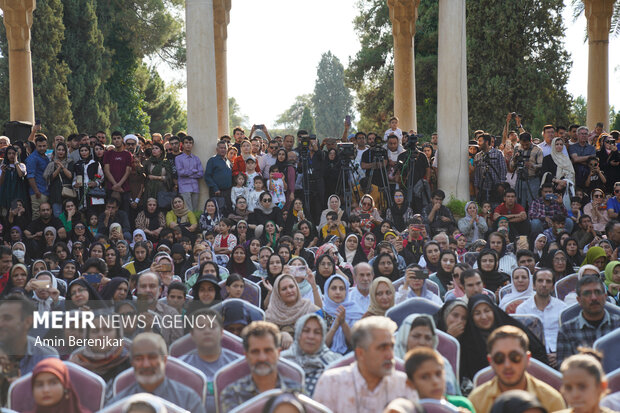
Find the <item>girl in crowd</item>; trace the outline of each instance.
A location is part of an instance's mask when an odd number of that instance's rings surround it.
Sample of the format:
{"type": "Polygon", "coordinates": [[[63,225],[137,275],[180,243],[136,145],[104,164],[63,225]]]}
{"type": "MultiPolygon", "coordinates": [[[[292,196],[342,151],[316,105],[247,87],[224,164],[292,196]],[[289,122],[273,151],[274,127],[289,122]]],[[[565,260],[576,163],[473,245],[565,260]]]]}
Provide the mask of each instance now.
{"type": "Polygon", "coordinates": [[[579,248],[577,240],[573,237],[569,237],[561,243],[562,250],[566,253],[568,260],[567,264],[569,268],[574,270],[574,268],[580,266],[584,258],[579,248]]]}
{"type": "Polygon", "coordinates": [[[453,277],[455,266],[458,261],[456,253],[451,250],[445,250],[440,252],[439,261],[439,265],[435,274],[429,278],[438,285],[440,298],[441,297],[442,299],[447,291],[454,288],[453,277]]]}
{"type": "Polygon", "coordinates": [[[407,203],[404,191],[400,189],[394,190],[393,198],[394,202],[393,205],[386,210],[386,220],[392,222],[396,231],[403,232],[407,228],[409,221],[413,218],[414,214],[411,208],[407,203]]]}
{"type": "Polygon", "coordinates": [[[250,213],[248,209],[248,202],[247,197],[243,196],[238,196],[234,205],[234,211],[227,217],[237,223],[243,220],[247,223],[250,213]]]}
{"type": "Polygon", "coordinates": [[[60,360],[56,358],[46,358],[39,362],[33,370],[31,378],[32,396],[35,404],[35,408],[27,413],[59,412],[74,413],[91,413],[91,411],[83,407],[78,396],[76,391],[73,387],[69,373],[68,367],[60,360]]]}
{"type": "Polygon", "coordinates": [[[395,303],[397,304],[411,298],[418,297],[425,298],[441,306],[443,303],[439,297],[428,289],[428,283],[427,276],[419,265],[415,264],[410,264],[405,271],[405,282],[402,284],[400,289],[396,292],[395,303]]]}
{"type": "MultiPolygon", "coordinates": [[[[436,350],[439,342],[434,321],[431,315],[424,314],[411,314],[403,320],[396,334],[395,340],[394,355],[399,358],[404,360],[407,352],[419,347],[427,347],[436,350]]],[[[455,395],[460,395],[460,391],[454,371],[451,364],[446,358],[442,356],[444,361],[444,371],[446,382],[446,394],[455,395]]]]}
{"type": "Polygon", "coordinates": [[[317,314],[312,313],[303,316],[296,321],[295,326],[295,338],[293,344],[289,349],[282,352],[280,356],[296,363],[305,371],[305,384],[304,389],[307,395],[312,396],[316,384],[319,378],[326,366],[342,357],[341,355],[330,350],[325,341],[327,334],[327,327],[324,320],[317,314]]]}
{"type": "Polygon", "coordinates": [[[374,251],[376,244],[376,238],[374,234],[370,232],[363,234],[361,246],[363,251],[365,255],[368,260],[372,259],[374,256],[374,251]]]}
{"type": "MultiPolygon", "coordinates": [[[[265,314],[265,321],[269,321],[277,325],[281,331],[288,333],[289,337],[293,336],[295,322],[304,315],[317,312],[319,308],[308,300],[302,298],[299,288],[294,278],[286,273],[278,276],[273,284],[273,288],[270,295],[270,299],[265,314]]],[[[292,340],[287,344],[291,345],[292,340]]]]}
{"type": "Polygon", "coordinates": [[[151,241],[157,241],[161,232],[166,225],[165,215],[158,208],[157,202],[156,198],[148,198],[146,202],[146,208],[139,212],[136,218],[135,223],[136,229],[142,230],[151,241]]]}
{"type": "Polygon", "coordinates": [[[299,223],[298,227],[304,236],[305,239],[304,244],[304,248],[310,248],[318,246],[318,233],[315,226],[311,223],[306,220],[299,223]]]}
{"type": "Polygon", "coordinates": [[[354,234],[351,234],[346,237],[344,242],[339,249],[339,254],[343,257],[344,261],[354,266],[361,262],[366,262],[367,258],[360,244],[358,236],[354,234]]]}
{"type": "Polygon", "coordinates": [[[205,275],[201,275],[193,286],[191,292],[193,299],[189,304],[188,309],[188,315],[202,308],[209,308],[221,302],[221,287],[219,286],[218,279],[212,275],[209,274],[205,275]]]}
{"type": "Polygon", "coordinates": [[[475,374],[483,368],[488,366],[486,343],[488,337],[493,330],[502,325],[512,325],[521,329],[527,334],[530,341],[530,351],[533,357],[548,365],[546,349],[539,339],[518,321],[511,317],[495,305],[491,298],[484,294],[477,294],[469,298],[468,305],[468,311],[469,315],[464,332],[459,338],[461,345],[461,361],[460,372],[461,376],[472,380],[475,374]]]}
{"type": "Polygon", "coordinates": [[[226,266],[230,274],[235,273],[241,275],[242,277],[251,279],[253,274],[257,269],[246,250],[242,245],[239,244],[234,247],[232,251],[231,258],[228,262],[226,266]]]}
{"type": "Polygon", "coordinates": [[[561,392],[570,409],[563,410],[557,413],[613,413],[613,411],[605,407],[599,405],[602,397],[607,393],[607,382],[605,374],[599,361],[591,354],[579,354],[568,357],[562,364],[560,370],[563,375],[562,381],[561,392]]]}
{"type": "Polygon", "coordinates": [[[130,273],[132,275],[136,274],[150,267],[151,261],[149,258],[149,249],[147,243],[143,241],[134,243],[133,250],[134,260],[127,264],[125,267],[130,273]]]}
{"type": "Polygon", "coordinates": [[[391,281],[387,278],[379,276],[373,279],[373,281],[370,287],[369,296],[370,294],[370,304],[366,312],[363,317],[372,316],[384,316],[387,310],[394,306],[395,302],[395,289],[391,281]]]}
{"type": "Polygon", "coordinates": [[[486,219],[478,214],[478,205],[473,201],[469,201],[465,207],[465,216],[459,220],[458,225],[460,232],[466,236],[470,243],[478,239],[484,238],[485,234],[488,230],[486,219]]]}
{"type": "Polygon", "coordinates": [[[356,302],[352,300],[349,294],[349,283],[345,276],[335,274],[327,280],[324,287],[323,308],[324,315],[326,318],[329,330],[326,337],[326,343],[332,351],[342,354],[344,354],[349,350],[351,343],[351,328],[355,322],[359,320],[363,315],[363,311],[356,302]]]}
{"type": "Polygon", "coordinates": [[[66,144],[60,142],[56,147],[53,153],[53,161],[48,163],[43,173],[43,178],[48,182],[49,196],[49,202],[51,203],[54,215],[57,217],[61,214],[63,201],[62,196],[63,187],[71,188],[73,179],[73,162],[68,159],[68,153],[66,144]]]}
{"type": "Polygon", "coordinates": [[[292,235],[296,231],[298,227],[306,218],[308,216],[306,212],[303,207],[303,202],[300,198],[295,198],[288,209],[288,213],[286,219],[284,227],[284,233],[288,235],[292,235]]]}
{"type": "Polygon", "coordinates": [[[287,273],[293,275],[300,289],[303,298],[307,299],[318,306],[322,306],[322,301],[320,291],[316,283],[315,277],[305,260],[301,257],[295,257],[288,262],[287,273]]]}
{"type": "Polygon", "coordinates": [[[510,278],[507,274],[498,270],[499,264],[499,260],[497,252],[491,249],[483,249],[480,253],[477,259],[477,265],[479,270],[485,287],[491,291],[496,292],[503,286],[507,284],[510,278]]]}
{"type": "Polygon", "coordinates": [[[467,303],[460,299],[447,300],[435,316],[437,328],[446,333],[458,339],[464,333],[468,318],[469,313],[467,303]]]}
{"type": "Polygon", "coordinates": [[[231,298],[237,298],[241,299],[245,288],[245,284],[244,277],[236,273],[231,273],[229,277],[226,279],[225,284],[226,293],[227,293],[226,299],[231,298]]]}
{"type": "Polygon", "coordinates": [[[528,268],[522,266],[514,269],[511,275],[511,292],[500,298],[500,307],[502,310],[506,310],[506,305],[512,301],[519,299],[525,300],[529,298],[534,294],[532,276],[528,268]]]}

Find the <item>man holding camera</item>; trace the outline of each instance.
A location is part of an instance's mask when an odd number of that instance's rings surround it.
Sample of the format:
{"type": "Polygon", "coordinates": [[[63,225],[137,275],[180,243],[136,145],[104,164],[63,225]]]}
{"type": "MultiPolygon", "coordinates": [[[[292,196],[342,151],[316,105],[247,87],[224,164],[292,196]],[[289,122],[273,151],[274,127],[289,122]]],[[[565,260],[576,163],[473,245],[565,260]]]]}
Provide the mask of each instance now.
{"type": "Polygon", "coordinates": [[[361,168],[366,171],[366,178],[369,180],[372,172],[372,183],[361,184],[365,189],[371,186],[371,184],[381,188],[383,187],[381,168],[387,168],[387,151],[382,146],[382,142],[378,142],[376,134],[370,132],[367,137],[370,148],[362,154],[361,161],[361,168]]]}
{"type": "Polygon", "coordinates": [[[520,204],[526,207],[532,202],[540,186],[540,178],[539,174],[542,166],[543,158],[543,153],[540,147],[533,145],[531,136],[528,132],[524,132],[519,135],[519,143],[515,147],[515,152],[509,164],[509,171],[517,175],[517,194],[520,204]]]}
{"type": "Polygon", "coordinates": [[[477,199],[481,203],[485,201],[491,201],[491,195],[499,183],[504,182],[506,178],[507,169],[503,154],[497,149],[492,146],[492,138],[490,134],[484,133],[479,141],[481,151],[474,156],[474,185],[477,199]]]}
{"type": "Polygon", "coordinates": [[[531,221],[531,232],[535,234],[542,233],[544,229],[552,227],[552,218],[556,215],[561,215],[565,217],[565,229],[569,234],[572,233],[573,227],[573,221],[569,218],[567,218],[567,212],[562,202],[558,196],[553,193],[553,184],[549,183],[546,183],[541,186],[540,193],[541,197],[532,201],[529,210],[529,217],[531,221]]]}
{"type": "Polygon", "coordinates": [[[431,169],[427,157],[417,149],[417,141],[418,137],[415,135],[408,135],[407,142],[402,153],[398,157],[398,165],[396,179],[402,189],[406,189],[407,195],[411,192],[411,208],[416,213],[420,213],[424,207],[422,194],[424,188],[420,187],[430,180],[431,169]],[[424,183],[423,178],[427,178],[424,183]]]}
{"type": "MultiPolygon", "coordinates": [[[[309,202],[310,214],[312,222],[318,222],[324,205],[325,187],[324,173],[325,165],[325,153],[319,149],[319,144],[315,135],[309,135],[307,131],[303,130],[299,130],[297,135],[299,143],[298,152],[299,150],[298,174],[301,178],[301,182],[306,182],[306,178],[302,175],[308,173],[307,180],[309,188],[303,188],[309,191],[309,202]],[[307,159],[307,171],[303,169],[304,159],[307,159]]],[[[302,195],[302,199],[306,198],[302,195]]]]}

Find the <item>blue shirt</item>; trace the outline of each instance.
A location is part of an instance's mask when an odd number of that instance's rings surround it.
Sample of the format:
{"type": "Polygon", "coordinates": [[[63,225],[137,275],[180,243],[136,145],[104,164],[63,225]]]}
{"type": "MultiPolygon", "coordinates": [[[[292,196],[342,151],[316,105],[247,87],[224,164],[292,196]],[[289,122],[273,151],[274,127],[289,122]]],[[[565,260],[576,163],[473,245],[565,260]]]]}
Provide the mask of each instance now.
{"type": "Polygon", "coordinates": [[[620,211],[620,202],[617,197],[611,197],[607,202],[607,210],[608,210],[612,209],[615,213],[619,213],[620,211]]]}
{"type": "MultiPolygon", "coordinates": [[[[46,179],[44,179],[43,174],[47,166],[50,161],[45,155],[40,155],[39,152],[35,151],[26,159],[27,179],[34,178],[37,187],[41,194],[48,196],[49,195],[48,186],[46,179]]],[[[29,191],[30,195],[34,195],[34,192],[30,186],[29,191]]]]}
{"type": "Polygon", "coordinates": [[[226,190],[232,188],[232,166],[229,160],[216,155],[211,158],[208,161],[205,169],[204,178],[210,191],[216,192],[222,190],[226,190]]]}

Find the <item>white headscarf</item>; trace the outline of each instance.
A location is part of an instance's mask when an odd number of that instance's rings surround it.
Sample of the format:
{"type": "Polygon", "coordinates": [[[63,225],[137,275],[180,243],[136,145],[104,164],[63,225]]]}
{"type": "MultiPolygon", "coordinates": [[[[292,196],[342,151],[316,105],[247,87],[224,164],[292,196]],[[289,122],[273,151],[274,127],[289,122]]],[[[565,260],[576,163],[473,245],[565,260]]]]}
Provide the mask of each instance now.
{"type": "Polygon", "coordinates": [[[529,298],[534,295],[533,284],[533,279],[532,275],[527,267],[521,266],[516,268],[512,271],[511,278],[512,291],[501,298],[499,307],[503,310],[507,309],[506,308],[507,304],[514,300],[519,299],[525,299],[529,298]],[[524,291],[520,292],[517,291],[514,285],[514,281],[513,277],[515,272],[520,269],[527,271],[529,282],[528,286],[524,291]]]}
{"type": "Polygon", "coordinates": [[[560,179],[567,179],[571,181],[571,182],[575,182],[575,173],[573,165],[571,161],[567,155],[563,151],[557,152],[555,149],[555,144],[557,140],[562,138],[557,137],[552,140],[551,149],[551,156],[553,160],[557,167],[555,178],[560,179]]]}

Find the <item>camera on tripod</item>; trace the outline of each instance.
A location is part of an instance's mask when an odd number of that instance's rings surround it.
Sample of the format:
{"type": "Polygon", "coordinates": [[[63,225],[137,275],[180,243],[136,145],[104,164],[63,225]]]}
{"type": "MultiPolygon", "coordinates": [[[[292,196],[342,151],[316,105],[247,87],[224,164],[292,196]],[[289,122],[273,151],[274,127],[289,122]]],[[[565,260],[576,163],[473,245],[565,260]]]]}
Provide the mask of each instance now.
{"type": "Polygon", "coordinates": [[[529,155],[525,156],[523,150],[517,150],[514,156],[515,158],[515,168],[518,169],[523,169],[525,166],[525,162],[529,160],[530,156],[529,155]]]}
{"type": "Polygon", "coordinates": [[[411,134],[403,133],[403,138],[408,137],[407,141],[403,146],[405,150],[410,150],[413,152],[419,151],[418,150],[417,144],[419,139],[423,138],[422,134],[417,135],[415,134],[411,134]]]}
{"type": "Polygon", "coordinates": [[[338,154],[341,160],[352,160],[356,158],[356,154],[355,147],[353,143],[337,143],[337,148],[338,154]]]}
{"type": "Polygon", "coordinates": [[[377,136],[373,144],[371,144],[369,150],[372,155],[376,158],[382,157],[383,158],[387,158],[387,151],[383,146],[385,142],[378,136],[377,136]]]}
{"type": "Polygon", "coordinates": [[[299,131],[298,134],[300,155],[304,155],[309,153],[310,148],[311,140],[316,139],[316,135],[311,135],[304,131],[299,131]]]}

